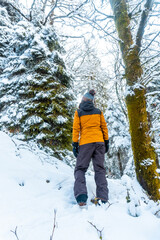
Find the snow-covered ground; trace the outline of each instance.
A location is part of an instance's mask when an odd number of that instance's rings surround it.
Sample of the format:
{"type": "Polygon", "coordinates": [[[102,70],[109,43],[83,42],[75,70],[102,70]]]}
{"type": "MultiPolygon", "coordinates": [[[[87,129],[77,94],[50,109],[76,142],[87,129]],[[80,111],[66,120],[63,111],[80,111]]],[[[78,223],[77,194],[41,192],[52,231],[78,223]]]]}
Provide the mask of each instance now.
{"type": "MultiPolygon", "coordinates": [[[[100,239],[100,234],[97,230],[101,230],[103,240],[160,240],[160,217],[160,205],[148,199],[135,179],[131,180],[129,177],[125,176],[120,180],[108,180],[109,184],[109,204],[102,206],[94,206],[88,199],[88,209],[80,209],[76,204],[73,194],[73,170],[64,163],[52,157],[48,157],[45,153],[16,140],[11,138],[3,132],[0,132],[0,227],[0,240],[50,240],[55,221],[55,227],[53,236],[53,240],[68,240],[72,239],[77,240],[95,240],[100,239]],[[131,199],[129,203],[126,202],[127,191],[131,199]]],[[[89,195],[89,200],[95,192],[94,175],[87,175],[87,179],[89,195]]]]}

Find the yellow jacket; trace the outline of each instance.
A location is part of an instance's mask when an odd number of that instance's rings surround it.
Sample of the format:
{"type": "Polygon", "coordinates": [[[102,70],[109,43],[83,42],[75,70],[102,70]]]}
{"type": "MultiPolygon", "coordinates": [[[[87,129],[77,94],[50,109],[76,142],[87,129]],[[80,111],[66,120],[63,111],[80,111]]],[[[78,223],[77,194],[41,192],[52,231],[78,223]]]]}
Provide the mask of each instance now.
{"type": "Polygon", "coordinates": [[[73,132],[72,141],[74,142],[78,142],[79,140],[79,145],[96,142],[104,142],[104,140],[108,140],[108,130],[106,122],[103,113],[97,108],[95,108],[92,101],[88,101],[84,102],[84,100],[80,105],[80,109],[76,110],[75,112],[73,124],[73,132]]]}

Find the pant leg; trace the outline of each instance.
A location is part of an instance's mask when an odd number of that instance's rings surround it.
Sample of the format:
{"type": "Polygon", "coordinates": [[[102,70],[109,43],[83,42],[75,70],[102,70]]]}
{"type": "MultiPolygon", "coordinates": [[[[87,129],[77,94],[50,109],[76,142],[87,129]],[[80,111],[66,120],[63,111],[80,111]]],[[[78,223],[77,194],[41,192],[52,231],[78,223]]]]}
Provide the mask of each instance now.
{"type": "Polygon", "coordinates": [[[86,183],[85,174],[89,166],[89,164],[91,160],[92,155],[94,151],[95,145],[95,143],[88,143],[90,144],[85,144],[80,146],[79,149],[79,153],[77,159],[76,165],[74,173],[75,178],[74,191],[75,198],[82,194],[86,194],[87,196],[87,192],[86,183]]]}
{"type": "Polygon", "coordinates": [[[104,163],[105,147],[103,143],[96,143],[95,150],[92,157],[93,164],[95,173],[96,191],[96,196],[99,198],[104,199],[102,200],[107,201],[108,199],[108,185],[105,174],[106,174],[106,171],[104,167],[104,163]]]}

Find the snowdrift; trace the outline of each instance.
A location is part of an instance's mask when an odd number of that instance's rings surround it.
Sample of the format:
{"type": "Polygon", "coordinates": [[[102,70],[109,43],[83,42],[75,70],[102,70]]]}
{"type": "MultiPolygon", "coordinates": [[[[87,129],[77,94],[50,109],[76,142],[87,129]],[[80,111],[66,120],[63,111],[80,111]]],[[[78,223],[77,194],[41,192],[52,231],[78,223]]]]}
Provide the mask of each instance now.
{"type": "Polygon", "coordinates": [[[57,159],[46,155],[45,152],[38,150],[37,146],[27,144],[10,137],[5,132],[0,132],[0,226],[0,240],[15,240],[17,235],[19,240],[50,240],[55,222],[53,239],[60,240],[68,240],[72,239],[77,240],[95,240],[100,239],[100,233],[103,240],[160,240],[160,234],[160,204],[150,201],[141,188],[135,179],[131,179],[127,176],[123,176],[121,180],[108,180],[109,188],[109,203],[102,206],[95,206],[89,201],[94,195],[95,191],[94,174],[87,174],[87,185],[89,194],[88,209],[80,209],[76,203],[73,194],[73,182],[74,184],[73,170],[64,163],[57,159]]]}

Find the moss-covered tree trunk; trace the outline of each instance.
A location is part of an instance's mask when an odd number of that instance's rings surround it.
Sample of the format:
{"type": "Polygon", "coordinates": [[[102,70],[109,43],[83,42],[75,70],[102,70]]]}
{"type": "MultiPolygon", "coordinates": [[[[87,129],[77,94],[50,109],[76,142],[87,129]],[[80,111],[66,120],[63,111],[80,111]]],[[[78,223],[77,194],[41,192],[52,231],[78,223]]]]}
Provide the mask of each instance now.
{"type": "Polygon", "coordinates": [[[148,11],[143,12],[137,34],[136,41],[134,44],[133,40],[132,35],[130,27],[130,19],[128,15],[128,11],[127,7],[126,0],[110,0],[113,11],[115,18],[115,23],[118,34],[120,41],[119,41],[123,59],[125,66],[125,75],[128,87],[128,91],[126,97],[126,103],[128,111],[128,115],[130,127],[132,146],[136,170],[137,178],[141,185],[146,190],[153,200],[157,200],[160,199],[160,180],[159,176],[157,172],[156,157],[155,151],[151,143],[151,139],[149,135],[149,125],[148,123],[146,106],[145,89],[142,85],[138,84],[140,78],[142,77],[143,71],[140,60],[139,53],[144,30],[147,19],[147,15],[151,7],[152,0],[147,0],[145,6],[148,11]]]}

